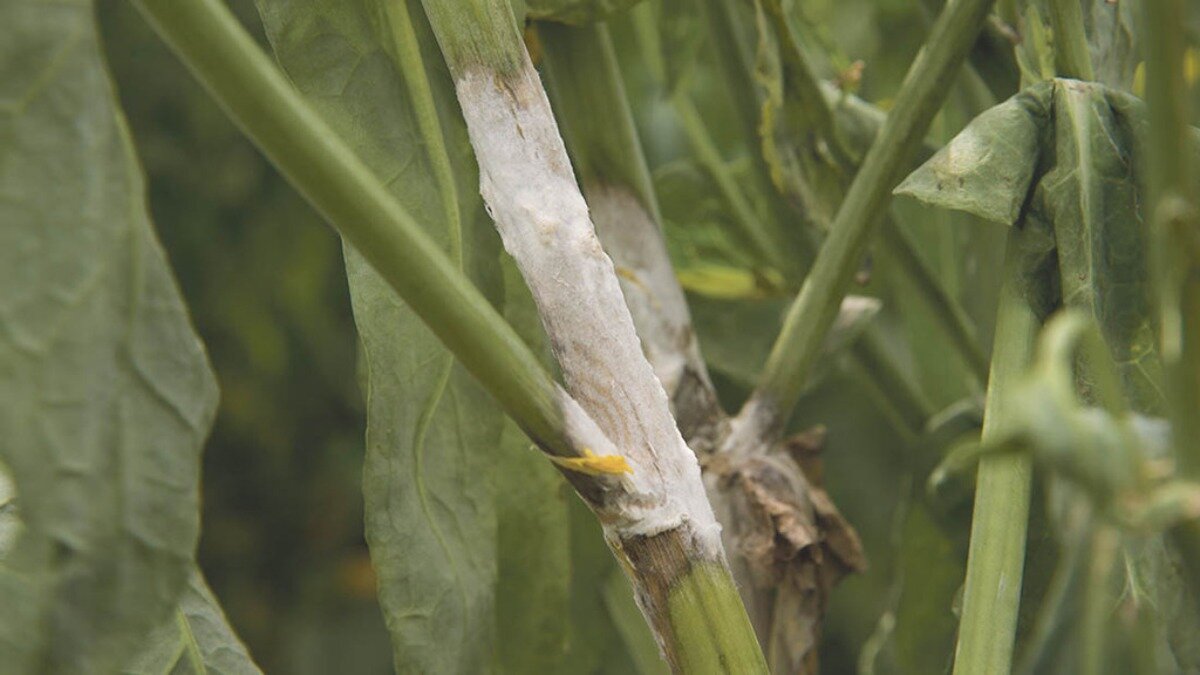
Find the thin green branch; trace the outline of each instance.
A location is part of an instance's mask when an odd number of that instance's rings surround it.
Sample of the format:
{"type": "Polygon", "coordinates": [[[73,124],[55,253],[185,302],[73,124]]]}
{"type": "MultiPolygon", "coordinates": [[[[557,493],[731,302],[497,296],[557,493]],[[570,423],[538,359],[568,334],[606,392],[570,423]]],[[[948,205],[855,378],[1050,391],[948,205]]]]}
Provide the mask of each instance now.
{"type": "Polygon", "coordinates": [[[1058,76],[1088,81],[1096,79],[1091,63],[1080,0],[1049,0],[1049,18],[1053,35],[1055,68],[1058,76]]]}
{"type": "Polygon", "coordinates": [[[311,110],[220,0],[138,0],[137,5],[177,54],[288,179],[375,268],[539,445],[551,453],[567,456],[577,454],[565,436],[554,381],[513,330],[368,169],[315,112],[311,110]]]}
{"type": "MultiPolygon", "coordinates": [[[[986,453],[979,462],[962,613],[954,666],[954,674],[1007,673],[1011,671],[1023,571],[1031,489],[1032,460],[1027,453],[986,453]]],[[[985,446],[1002,431],[1009,414],[1007,392],[1031,363],[1041,318],[1026,293],[1028,286],[1021,254],[1021,229],[1013,229],[1008,238],[1005,273],[997,319],[996,338],[986,402],[982,441],[985,446]]]]}
{"type": "Polygon", "coordinates": [[[830,233],[787,316],[784,327],[773,348],[754,398],[785,416],[789,414],[818,355],[824,334],[829,330],[875,227],[886,213],[892,189],[914,157],[959,68],[979,32],[991,5],[991,0],[959,0],[948,5],[935,24],[928,41],[907,75],[895,104],[852,183],[832,225],[830,233]]]}

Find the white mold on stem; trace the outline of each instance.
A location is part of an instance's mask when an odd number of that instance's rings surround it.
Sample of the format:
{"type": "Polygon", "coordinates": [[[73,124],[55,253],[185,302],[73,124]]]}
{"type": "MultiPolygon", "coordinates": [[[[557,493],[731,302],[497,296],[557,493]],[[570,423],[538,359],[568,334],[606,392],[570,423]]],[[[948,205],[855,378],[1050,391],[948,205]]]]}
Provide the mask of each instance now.
{"type": "MultiPolygon", "coordinates": [[[[613,265],[597,238],[545,94],[535,70],[526,58],[523,69],[502,75],[478,64],[464,69],[456,79],[457,93],[480,168],[481,192],[508,252],[512,255],[532,293],[569,393],[633,469],[602,515],[611,537],[649,536],[684,526],[706,557],[721,558],[719,527],[704,493],[698,461],[679,434],[663,388],[643,353],[613,265]]],[[[580,419],[568,406],[563,410],[569,425],[580,419]]]]}

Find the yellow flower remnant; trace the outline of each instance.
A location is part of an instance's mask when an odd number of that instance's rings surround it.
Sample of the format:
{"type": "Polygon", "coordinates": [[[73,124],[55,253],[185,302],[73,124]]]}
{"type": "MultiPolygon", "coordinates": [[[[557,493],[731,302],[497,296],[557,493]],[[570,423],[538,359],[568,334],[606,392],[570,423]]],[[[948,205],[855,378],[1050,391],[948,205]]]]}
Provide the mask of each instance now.
{"type": "Polygon", "coordinates": [[[582,457],[569,458],[549,456],[550,461],[568,470],[595,476],[604,475],[611,475],[632,474],[633,470],[624,457],[619,455],[596,455],[592,450],[584,448],[582,457]]]}

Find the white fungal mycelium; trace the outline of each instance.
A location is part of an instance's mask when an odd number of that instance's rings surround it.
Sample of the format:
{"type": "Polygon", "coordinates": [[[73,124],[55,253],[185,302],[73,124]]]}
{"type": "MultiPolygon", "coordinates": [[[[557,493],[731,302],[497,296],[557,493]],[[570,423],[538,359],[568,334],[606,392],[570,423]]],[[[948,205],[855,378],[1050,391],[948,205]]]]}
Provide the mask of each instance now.
{"type": "Polygon", "coordinates": [[[620,479],[623,485],[603,517],[610,536],[652,535],[683,526],[700,549],[713,558],[720,557],[720,530],[705,495],[696,458],[679,434],[663,388],[643,353],[612,262],[597,238],[543,88],[530,62],[517,72],[501,74],[482,66],[467,67],[456,79],[457,92],[480,168],[481,192],[508,252],[514,257],[535,300],[568,391],[583,411],[563,406],[569,428],[587,431],[592,420],[634,471],[620,479]]]}

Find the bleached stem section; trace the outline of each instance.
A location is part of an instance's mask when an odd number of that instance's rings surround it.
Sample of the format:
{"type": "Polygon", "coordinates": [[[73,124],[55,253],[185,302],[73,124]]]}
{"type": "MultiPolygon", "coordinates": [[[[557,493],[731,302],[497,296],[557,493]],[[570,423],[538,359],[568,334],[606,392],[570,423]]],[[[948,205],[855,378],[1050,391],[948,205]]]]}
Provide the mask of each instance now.
{"type": "Polygon", "coordinates": [[[664,389],[644,356],[613,265],[596,236],[585,201],[577,185],[547,99],[531,63],[503,76],[482,66],[469,67],[456,78],[457,91],[480,167],[481,190],[507,251],[514,257],[534,298],[568,390],[624,456],[634,471],[626,477],[620,506],[612,510],[613,521],[605,524],[612,537],[650,536],[683,527],[698,550],[714,561],[721,558],[719,528],[704,493],[698,462],[676,428],[664,389]]]}
{"type": "Polygon", "coordinates": [[[718,438],[724,434],[726,416],[719,403],[696,339],[686,299],[673,270],[660,227],[646,205],[626,186],[596,180],[584,184],[598,236],[613,259],[623,294],[647,358],[670,399],[679,430],[694,450],[702,454],[712,451],[718,438]]]}

